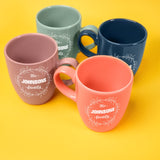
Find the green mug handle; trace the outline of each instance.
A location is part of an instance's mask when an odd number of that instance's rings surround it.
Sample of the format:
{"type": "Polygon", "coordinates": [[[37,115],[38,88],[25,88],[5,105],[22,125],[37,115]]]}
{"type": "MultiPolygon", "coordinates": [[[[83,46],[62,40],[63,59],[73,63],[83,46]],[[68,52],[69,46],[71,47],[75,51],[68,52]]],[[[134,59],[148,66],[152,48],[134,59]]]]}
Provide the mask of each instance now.
{"type": "MultiPolygon", "coordinates": [[[[92,25],[88,25],[80,29],[80,33],[81,32],[84,30],[90,30],[96,33],[97,34],[98,34],[98,30],[96,26],[92,25]]],[[[96,45],[94,41],[92,44],[85,46],[88,50],[89,50],[95,47],[96,45]]]]}

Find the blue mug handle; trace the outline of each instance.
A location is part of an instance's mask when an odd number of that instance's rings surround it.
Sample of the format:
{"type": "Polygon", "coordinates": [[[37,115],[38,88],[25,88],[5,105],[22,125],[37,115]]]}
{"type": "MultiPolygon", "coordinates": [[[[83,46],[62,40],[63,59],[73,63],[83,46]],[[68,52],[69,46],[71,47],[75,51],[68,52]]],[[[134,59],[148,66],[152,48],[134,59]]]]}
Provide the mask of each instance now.
{"type": "Polygon", "coordinates": [[[83,36],[87,36],[91,37],[94,41],[95,45],[99,44],[98,43],[98,34],[92,30],[88,29],[81,31],[79,35],[78,41],[78,45],[81,52],[87,56],[89,57],[93,56],[97,55],[96,54],[92,52],[82,44],[81,39],[83,36]]]}

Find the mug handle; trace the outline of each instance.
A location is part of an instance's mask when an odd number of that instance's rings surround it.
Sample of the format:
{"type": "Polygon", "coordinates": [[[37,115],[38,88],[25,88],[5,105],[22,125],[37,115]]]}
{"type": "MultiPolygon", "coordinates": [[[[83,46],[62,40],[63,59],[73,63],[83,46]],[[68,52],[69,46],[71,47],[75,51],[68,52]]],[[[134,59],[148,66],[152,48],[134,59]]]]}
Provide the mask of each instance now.
{"type": "Polygon", "coordinates": [[[60,73],[63,73],[67,75],[72,78],[73,83],[75,83],[75,70],[73,68],[66,66],[61,66],[55,71],[54,76],[54,82],[56,86],[60,91],[60,92],[69,98],[76,102],[76,92],[68,87],[64,84],[60,77],[60,73]]]}
{"type": "MultiPolygon", "coordinates": [[[[92,25],[88,25],[86,26],[82,28],[81,27],[80,33],[80,35],[82,31],[86,30],[90,30],[97,34],[98,34],[98,30],[96,26],[92,25]]],[[[86,46],[85,47],[89,50],[95,47],[96,46],[95,42],[91,44],[86,46]]]]}
{"type": "Polygon", "coordinates": [[[96,44],[97,46],[98,42],[98,35],[97,37],[98,33],[98,28],[96,31],[95,28],[96,28],[94,25],[94,27],[92,25],[89,26],[92,26],[91,28],[84,28],[85,29],[81,31],[79,35],[78,41],[78,45],[81,52],[87,56],[89,57],[91,56],[95,56],[96,54],[90,51],[89,51],[93,45],[95,47],[96,44]],[[91,37],[94,41],[94,43],[88,46],[84,46],[81,41],[81,39],[83,36],[87,36],[91,37]],[[94,31],[92,28],[93,27],[94,29],[94,31]]]}
{"type": "MultiPolygon", "coordinates": [[[[70,65],[74,67],[75,69],[77,67],[79,63],[78,62],[76,59],[72,58],[62,58],[64,59],[60,59],[58,62],[57,67],[64,65],[70,65]]],[[[69,86],[70,85],[74,84],[73,83],[71,79],[67,80],[63,80],[64,83],[69,86]]]]}

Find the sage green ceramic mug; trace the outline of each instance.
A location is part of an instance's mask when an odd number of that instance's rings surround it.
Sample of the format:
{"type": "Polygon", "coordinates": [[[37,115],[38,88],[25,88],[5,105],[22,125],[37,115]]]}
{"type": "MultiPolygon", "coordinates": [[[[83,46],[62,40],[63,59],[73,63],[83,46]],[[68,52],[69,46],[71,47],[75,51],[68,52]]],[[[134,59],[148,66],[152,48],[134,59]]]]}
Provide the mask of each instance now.
{"type": "MultiPolygon", "coordinates": [[[[60,5],[56,5],[44,8],[37,13],[36,20],[37,28],[37,32],[45,34],[55,39],[58,45],[58,50],[59,58],[61,59],[67,57],[71,57],[76,58],[78,52],[80,52],[78,45],[78,39],[79,33],[85,29],[95,31],[93,32],[98,33],[98,31],[96,27],[92,25],[89,25],[85,27],[81,28],[81,14],[74,8],[68,6],[60,5]]],[[[94,48],[95,44],[94,43],[87,46],[85,47],[89,49],[90,49],[94,48]]]]}

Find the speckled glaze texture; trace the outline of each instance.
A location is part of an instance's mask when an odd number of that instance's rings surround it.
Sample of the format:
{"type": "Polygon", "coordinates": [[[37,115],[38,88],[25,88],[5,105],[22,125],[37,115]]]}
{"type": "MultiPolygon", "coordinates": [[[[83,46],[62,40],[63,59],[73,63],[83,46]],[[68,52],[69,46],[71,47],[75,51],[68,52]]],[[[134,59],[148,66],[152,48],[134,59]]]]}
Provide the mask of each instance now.
{"type": "MultiPolygon", "coordinates": [[[[83,29],[90,29],[95,32],[98,33],[98,29],[94,26],[90,25],[83,28],[81,28],[81,16],[79,12],[75,9],[71,7],[62,5],[53,5],[55,6],[51,6],[44,8],[38,12],[37,17],[36,15],[37,32],[45,34],[55,39],[58,45],[58,54],[60,59],[67,57],[71,57],[76,58],[78,52],[80,51],[77,43],[79,34],[83,29]]],[[[86,47],[89,49],[93,48],[95,45],[94,43],[86,47]]]]}
{"type": "Polygon", "coordinates": [[[126,110],[130,98],[133,81],[133,73],[129,66],[123,61],[117,58],[110,56],[103,55],[99,55],[88,58],[79,64],[79,65],[75,70],[70,67],[66,66],[60,66],[55,72],[54,77],[55,85],[63,94],[71,99],[77,103],[78,109],[81,117],[86,126],[91,129],[98,132],[103,132],[108,131],[112,129],[117,126],[124,114],[126,110]],[[59,76],[60,72],[66,74],[72,78],[72,80],[75,84],[75,91],[67,87],[61,80],[59,76]]]}
{"type": "Polygon", "coordinates": [[[78,42],[80,50],[87,56],[90,57],[96,55],[84,47],[81,41],[81,37],[85,35],[87,35],[93,38],[98,48],[97,54],[100,55],[110,55],[121,59],[127,63],[131,68],[133,70],[134,74],[136,73],[140,65],[143,55],[145,47],[147,36],[147,32],[145,28],[140,24],[134,21],[129,20],[125,19],[112,19],[101,24],[99,28],[99,30],[98,35],[91,31],[87,30],[81,32],[79,38],[78,42]]]}
{"type": "Polygon", "coordinates": [[[9,74],[12,83],[17,93],[23,101],[29,104],[36,104],[36,105],[45,103],[53,97],[55,88],[55,85],[52,78],[56,68],[61,65],[66,64],[73,65],[71,66],[75,67],[79,64],[75,59],[71,58],[66,58],[59,60],[58,55],[58,48],[55,40],[50,37],[49,36],[37,33],[32,33],[30,34],[25,34],[14,38],[8,42],[5,48],[5,56],[9,74]]]}
{"type": "Polygon", "coordinates": [[[56,40],[57,43],[59,47],[58,51],[60,52],[58,54],[60,59],[64,58],[65,57],[72,57],[76,58],[77,54],[79,51],[79,49],[77,43],[78,39],[78,35],[80,31],[80,25],[78,25],[74,27],[63,29],[54,30],[53,28],[46,28],[42,26],[38,25],[38,22],[37,25],[37,31],[38,33],[42,33],[51,37],[56,40]]]}

